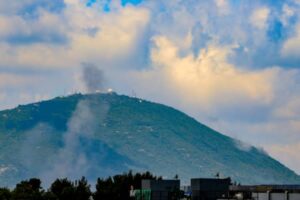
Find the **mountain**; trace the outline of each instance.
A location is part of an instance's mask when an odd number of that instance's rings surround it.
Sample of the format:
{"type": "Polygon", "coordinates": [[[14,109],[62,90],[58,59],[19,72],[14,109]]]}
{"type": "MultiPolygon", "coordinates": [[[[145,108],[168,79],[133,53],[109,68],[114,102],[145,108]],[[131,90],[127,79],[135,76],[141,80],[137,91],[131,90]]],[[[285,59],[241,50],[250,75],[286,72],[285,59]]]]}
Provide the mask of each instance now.
{"type": "Polygon", "coordinates": [[[14,109],[1,111],[0,116],[0,186],[12,185],[21,180],[32,177],[40,177],[44,181],[49,182],[58,177],[80,178],[84,174],[90,181],[95,181],[97,177],[105,177],[130,170],[137,171],[149,170],[155,174],[171,178],[177,174],[186,183],[190,178],[201,177],[212,177],[218,172],[223,176],[230,176],[233,180],[244,184],[277,183],[287,183],[291,184],[300,183],[300,177],[292,171],[259,149],[245,145],[241,142],[217,132],[179,111],[173,108],[163,105],[114,93],[102,94],[98,93],[85,95],[77,94],[66,97],[58,97],[54,99],[33,104],[21,105],[14,109]]]}

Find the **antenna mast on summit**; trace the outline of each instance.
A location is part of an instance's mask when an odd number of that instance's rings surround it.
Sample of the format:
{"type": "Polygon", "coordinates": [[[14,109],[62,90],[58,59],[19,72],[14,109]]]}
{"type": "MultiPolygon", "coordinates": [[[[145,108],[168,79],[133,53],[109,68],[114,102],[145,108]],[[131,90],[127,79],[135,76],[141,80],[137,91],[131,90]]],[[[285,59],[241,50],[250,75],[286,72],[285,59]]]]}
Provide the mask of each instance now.
{"type": "Polygon", "coordinates": [[[132,97],[137,98],[137,96],[134,90],[132,90],[132,97]]]}

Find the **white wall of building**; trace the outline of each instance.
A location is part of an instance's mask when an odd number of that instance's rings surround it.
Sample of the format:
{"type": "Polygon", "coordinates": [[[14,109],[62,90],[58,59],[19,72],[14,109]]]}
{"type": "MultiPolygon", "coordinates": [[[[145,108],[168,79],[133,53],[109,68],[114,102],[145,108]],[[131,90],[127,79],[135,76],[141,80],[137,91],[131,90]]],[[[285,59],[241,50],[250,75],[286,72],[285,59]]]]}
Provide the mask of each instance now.
{"type": "Polygon", "coordinates": [[[289,200],[300,200],[300,193],[290,193],[289,196],[289,200]]]}
{"type": "Polygon", "coordinates": [[[258,199],[259,200],[269,200],[268,197],[268,193],[256,193],[255,196],[256,197],[257,195],[258,199]]]}
{"type": "Polygon", "coordinates": [[[300,193],[290,193],[289,192],[288,197],[287,199],[287,194],[285,193],[270,193],[270,195],[267,194],[269,193],[253,193],[252,196],[255,200],[300,200],[300,193]]]}
{"type": "Polygon", "coordinates": [[[270,193],[270,200],[287,200],[287,196],[286,193],[270,193]]]}

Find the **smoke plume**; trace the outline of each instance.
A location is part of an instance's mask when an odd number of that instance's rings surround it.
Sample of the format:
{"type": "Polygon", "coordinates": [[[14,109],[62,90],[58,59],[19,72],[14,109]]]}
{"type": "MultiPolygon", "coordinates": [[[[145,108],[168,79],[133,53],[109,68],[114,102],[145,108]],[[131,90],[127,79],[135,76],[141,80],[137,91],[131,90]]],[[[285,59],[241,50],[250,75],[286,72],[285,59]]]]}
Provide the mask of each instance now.
{"type": "Polygon", "coordinates": [[[97,67],[93,64],[89,63],[82,63],[83,71],[83,78],[82,76],[86,88],[89,93],[100,92],[102,92],[104,89],[104,75],[102,70],[97,67]]]}
{"type": "Polygon", "coordinates": [[[100,172],[101,166],[99,166],[99,162],[101,159],[101,154],[103,146],[101,142],[96,139],[95,134],[98,124],[104,119],[109,108],[108,104],[102,103],[97,103],[96,100],[89,99],[79,101],[76,108],[67,125],[68,130],[64,133],[63,144],[62,148],[58,152],[58,153],[55,157],[50,169],[44,173],[42,178],[48,181],[52,181],[56,178],[62,177],[67,177],[73,179],[77,179],[83,175],[89,178],[91,174],[100,176],[100,172]],[[97,149],[94,148],[95,151],[89,151],[95,146],[97,146],[97,149]]]}
{"type": "MultiPolygon", "coordinates": [[[[23,142],[18,153],[18,160],[21,160],[23,171],[19,174],[25,174],[25,177],[19,177],[24,179],[37,176],[41,178],[46,186],[57,178],[62,178],[67,177],[74,180],[84,176],[89,179],[100,176],[107,172],[101,168],[101,163],[106,157],[105,152],[107,152],[107,145],[98,139],[96,135],[98,127],[106,117],[109,109],[109,104],[99,99],[98,95],[90,95],[79,100],[74,111],[68,121],[66,131],[62,133],[51,126],[51,124],[39,124],[29,131],[25,133],[23,142]],[[52,149],[56,144],[60,144],[60,149],[52,149]],[[44,156],[48,156],[46,160],[44,156]]],[[[87,63],[83,63],[83,77],[87,90],[91,93],[103,91],[104,81],[103,72],[94,65],[87,63]]],[[[0,173],[3,173],[7,169],[0,166],[0,173]]]]}

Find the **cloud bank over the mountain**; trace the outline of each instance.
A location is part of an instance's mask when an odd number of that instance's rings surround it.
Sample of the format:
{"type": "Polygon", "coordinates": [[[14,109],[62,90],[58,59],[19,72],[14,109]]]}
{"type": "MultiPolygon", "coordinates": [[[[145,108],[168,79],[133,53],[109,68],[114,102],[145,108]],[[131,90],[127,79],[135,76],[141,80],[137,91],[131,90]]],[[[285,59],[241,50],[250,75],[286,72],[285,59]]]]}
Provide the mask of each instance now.
{"type": "Polygon", "coordinates": [[[293,153],[286,159],[283,152],[297,152],[300,140],[300,121],[299,117],[300,107],[300,23],[299,19],[300,3],[296,0],[272,1],[253,1],[219,0],[209,1],[189,0],[159,1],[125,0],[121,1],[97,0],[92,1],[82,0],[29,0],[8,2],[0,0],[0,93],[1,109],[7,108],[33,101],[79,91],[88,92],[82,80],[82,63],[90,63],[101,68],[107,79],[107,85],[118,92],[131,95],[132,91],[141,97],[171,105],[184,111],[220,131],[255,145],[263,146],[272,155],[284,161],[290,167],[300,173],[300,164],[294,162],[293,153]]]}

